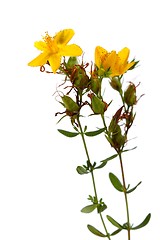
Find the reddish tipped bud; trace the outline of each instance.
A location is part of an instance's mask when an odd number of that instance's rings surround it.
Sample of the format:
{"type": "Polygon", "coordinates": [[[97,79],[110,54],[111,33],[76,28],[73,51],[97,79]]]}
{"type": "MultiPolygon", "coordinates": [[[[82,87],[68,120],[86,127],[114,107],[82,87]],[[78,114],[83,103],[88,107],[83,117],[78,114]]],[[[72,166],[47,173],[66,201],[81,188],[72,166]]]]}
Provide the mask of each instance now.
{"type": "Polygon", "coordinates": [[[84,67],[79,65],[75,65],[74,67],[70,78],[73,85],[77,88],[83,90],[88,87],[89,83],[89,79],[88,75],[87,75],[84,67]]]}

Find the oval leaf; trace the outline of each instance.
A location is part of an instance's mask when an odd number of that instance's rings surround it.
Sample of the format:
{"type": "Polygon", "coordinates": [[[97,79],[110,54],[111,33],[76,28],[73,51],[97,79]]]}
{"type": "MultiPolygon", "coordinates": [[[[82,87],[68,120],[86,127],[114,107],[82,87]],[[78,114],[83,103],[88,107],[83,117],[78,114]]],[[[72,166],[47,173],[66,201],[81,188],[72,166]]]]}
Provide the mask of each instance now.
{"type": "Polygon", "coordinates": [[[58,129],[59,132],[67,137],[74,137],[78,135],[79,135],[79,133],[66,131],[67,130],[58,129]]]}
{"type": "Polygon", "coordinates": [[[143,227],[147,225],[150,220],[151,216],[150,212],[143,221],[143,222],[135,227],[134,227],[130,229],[135,230],[143,227]]]}
{"type": "Polygon", "coordinates": [[[80,166],[79,165],[76,169],[79,174],[84,175],[82,174],[87,174],[88,172],[84,167],[80,166]]]}
{"type": "Polygon", "coordinates": [[[95,235],[101,237],[108,237],[102,233],[94,227],[91,225],[87,225],[87,226],[89,230],[90,231],[95,235]]]}
{"type": "Polygon", "coordinates": [[[123,186],[120,181],[113,173],[109,173],[109,177],[112,184],[115,188],[116,189],[121,192],[123,192],[123,186]]]}
{"type": "Polygon", "coordinates": [[[97,204],[91,204],[93,205],[89,205],[85,207],[81,210],[81,212],[86,213],[90,213],[94,211],[97,207],[97,204]]]}
{"type": "Polygon", "coordinates": [[[84,133],[85,135],[90,137],[99,135],[100,134],[103,132],[104,132],[105,128],[100,129],[95,131],[86,132],[84,133]]]}
{"type": "Polygon", "coordinates": [[[107,214],[107,218],[116,228],[117,226],[117,228],[122,230],[123,228],[124,227],[120,224],[110,216],[108,215],[107,214]]]}

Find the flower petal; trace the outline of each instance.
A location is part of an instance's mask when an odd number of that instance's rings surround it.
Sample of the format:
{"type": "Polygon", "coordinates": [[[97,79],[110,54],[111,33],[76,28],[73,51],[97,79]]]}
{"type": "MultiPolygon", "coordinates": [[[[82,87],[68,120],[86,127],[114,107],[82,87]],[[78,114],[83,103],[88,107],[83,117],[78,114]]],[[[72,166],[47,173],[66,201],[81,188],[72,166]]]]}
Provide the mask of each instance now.
{"type": "Polygon", "coordinates": [[[36,41],[34,44],[34,45],[38,50],[45,51],[47,48],[47,46],[45,42],[41,41],[36,41]]]}
{"type": "Polygon", "coordinates": [[[55,72],[59,69],[61,62],[61,56],[59,54],[55,54],[51,56],[50,57],[48,60],[50,64],[51,68],[53,72],[53,73],[57,73],[55,72]]]}
{"type": "Polygon", "coordinates": [[[109,53],[108,56],[103,63],[103,66],[105,70],[109,69],[110,68],[112,72],[115,71],[117,60],[117,56],[116,51],[113,51],[109,53]]]}
{"type": "Polygon", "coordinates": [[[130,50],[126,47],[124,48],[120,51],[118,52],[118,56],[119,56],[121,60],[120,59],[120,64],[126,64],[129,56],[130,50]]]}
{"type": "Polygon", "coordinates": [[[75,44],[70,44],[72,45],[67,45],[61,49],[60,50],[59,52],[61,56],[72,56],[70,57],[75,56],[80,56],[83,52],[81,48],[77,45],[75,44]]]}
{"type": "Polygon", "coordinates": [[[45,64],[46,64],[47,61],[49,57],[49,54],[45,52],[42,53],[35,58],[30,62],[29,61],[28,66],[37,67],[37,66],[41,66],[45,64]]]}
{"type": "Polygon", "coordinates": [[[59,45],[65,45],[70,41],[74,34],[74,30],[70,29],[65,29],[61,31],[56,34],[54,38],[58,46],[59,45]]]}
{"type": "Polygon", "coordinates": [[[95,63],[98,68],[100,68],[102,64],[102,59],[106,58],[106,57],[108,54],[107,50],[106,50],[103,48],[99,46],[98,45],[95,49],[95,63]]]}

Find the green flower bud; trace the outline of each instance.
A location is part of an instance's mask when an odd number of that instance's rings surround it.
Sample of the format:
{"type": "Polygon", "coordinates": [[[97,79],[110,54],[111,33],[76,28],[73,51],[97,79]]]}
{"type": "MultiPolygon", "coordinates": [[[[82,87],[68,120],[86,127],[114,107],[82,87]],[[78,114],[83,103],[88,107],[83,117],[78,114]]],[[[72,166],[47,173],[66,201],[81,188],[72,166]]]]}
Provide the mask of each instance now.
{"type": "Polygon", "coordinates": [[[136,90],[136,86],[132,83],[130,83],[130,84],[124,93],[124,99],[125,103],[129,106],[132,106],[136,104],[137,103],[136,90]]]}
{"type": "Polygon", "coordinates": [[[125,143],[126,141],[126,136],[122,135],[121,129],[117,122],[115,118],[113,117],[110,123],[108,130],[108,136],[106,136],[112,147],[114,147],[114,148],[119,150],[125,143]]]}
{"type": "Polygon", "coordinates": [[[85,69],[81,66],[77,65],[79,66],[75,66],[73,69],[71,76],[71,78],[70,78],[73,85],[77,88],[83,90],[88,87],[89,83],[89,78],[86,73],[85,69]]]}
{"type": "Polygon", "coordinates": [[[101,101],[103,100],[99,98],[93,94],[89,94],[91,95],[87,95],[91,98],[91,107],[94,113],[97,114],[103,114],[106,110],[108,106],[108,104],[103,101],[101,101]]]}
{"type": "Polygon", "coordinates": [[[64,107],[69,111],[73,113],[76,112],[80,111],[79,110],[79,106],[78,105],[73,99],[66,95],[65,94],[62,98],[61,96],[63,103],[64,107]]]}
{"type": "Polygon", "coordinates": [[[99,90],[100,92],[101,85],[101,81],[97,78],[93,78],[95,77],[91,78],[91,90],[96,94],[98,94],[99,90]]]}
{"type": "Polygon", "coordinates": [[[118,77],[115,77],[111,78],[110,84],[113,89],[118,91],[118,92],[122,91],[122,85],[119,78],[118,77]]]}
{"type": "Polygon", "coordinates": [[[67,65],[66,63],[67,68],[71,68],[75,66],[76,65],[78,65],[78,62],[77,57],[70,57],[68,60],[67,65]]]}

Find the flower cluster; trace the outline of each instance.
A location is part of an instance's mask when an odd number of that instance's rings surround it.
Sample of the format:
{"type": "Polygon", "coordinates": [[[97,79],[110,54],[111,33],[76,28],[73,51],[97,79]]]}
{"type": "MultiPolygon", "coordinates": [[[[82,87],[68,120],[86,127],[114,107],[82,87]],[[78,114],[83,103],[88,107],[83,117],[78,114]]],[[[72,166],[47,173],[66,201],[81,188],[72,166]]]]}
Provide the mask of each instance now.
{"type": "Polygon", "coordinates": [[[123,77],[126,72],[134,69],[137,65],[138,61],[133,60],[129,61],[129,56],[130,52],[129,48],[125,47],[118,52],[114,50],[110,52],[100,46],[95,47],[95,55],[94,64],[84,63],[83,58],[80,61],[77,57],[82,55],[83,51],[78,45],[74,44],[67,45],[75,33],[72,29],[66,29],[59,32],[52,38],[47,32],[42,41],[35,42],[35,47],[42,52],[27,65],[35,67],[39,65],[41,70],[45,71],[45,64],[49,65],[54,74],[58,73],[65,77],[61,83],[56,91],[58,95],[60,104],[64,107],[62,112],[57,112],[55,116],[62,114],[61,121],[65,116],[69,117],[74,131],[70,132],[66,130],[58,129],[59,132],[68,137],[72,137],[81,136],[87,158],[87,163],[77,167],[77,172],[81,175],[91,173],[93,184],[94,196],[89,196],[88,200],[92,202],[81,210],[83,213],[89,213],[97,209],[97,212],[100,216],[105,233],[103,233],[91,225],[88,225],[88,229],[94,234],[101,237],[106,237],[109,239],[123,230],[127,230],[128,234],[128,240],[130,240],[131,231],[145,226],[150,221],[150,213],[138,226],[133,226],[130,220],[128,200],[127,196],[136,189],[141,182],[131,189],[130,184],[126,185],[122,157],[122,153],[130,150],[126,148],[128,140],[128,133],[135,119],[135,107],[138,101],[137,96],[137,87],[134,82],[129,82],[126,88],[123,87],[123,77]],[[109,173],[109,178],[114,188],[124,194],[127,217],[126,222],[121,224],[117,221],[107,214],[108,221],[117,228],[111,234],[107,228],[103,218],[102,213],[108,207],[101,198],[98,197],[95,182],[94,171],[105,167],[107,162],[117,157],[119,158],[120,164],[122,182],[113,173],[109,173]],[[88,137],[93,137],[103,133],[105,142],[115,149],[115,154],[97,163],[91,161],[85,138],[88,137]],[[106,119],[107,110],[112,103],[113,99],[107,102],[104,95],[102,95],[102,81],[109,81],[110,90],[117,91],[120,98],[117,108],[113,112],[109,122],[106,119]],[[93,115],[98,115],[101,119],[103,127],[98,127],[96,130],[88,132],[86,124],[84,128],[81,124],[81,119],[83,116],[82,109],[88,106],[91,112],[88,117],[89,119],[93,115]],[[121,105],[119,106],[120,101],[121,105]]]}

